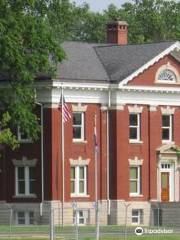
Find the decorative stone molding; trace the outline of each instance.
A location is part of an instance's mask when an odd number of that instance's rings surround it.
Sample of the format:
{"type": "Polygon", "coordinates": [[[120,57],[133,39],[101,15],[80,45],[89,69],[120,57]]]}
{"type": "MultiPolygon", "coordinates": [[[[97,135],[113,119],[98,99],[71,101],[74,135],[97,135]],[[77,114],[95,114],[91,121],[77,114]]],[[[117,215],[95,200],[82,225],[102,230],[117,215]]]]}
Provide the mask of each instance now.
{"type": "Polygon", "coordinates": [[[76,104],[78,105],[72,105],[72,108],[73,112],[86,112],[87,109],[87,105],[83,105],[80,103],[76,104]]]}
{"type": "Polygon", "coordinates": [[[116,105],[112,106],[108,109],[113,110],[118,110],[123,111],[124,109],[124,105],[116,105]]]}
{"type": "Polygon", "coordinates": [[[101,108],[101,111],[107,111],[108,109],[108,107],[106,106],[101,106],[100,110],[101,108]]]}
{"type": "Polygon", "coordinates": [[[90,161],[90,159],[84,159],[86,160],[82,159],[82,158],[80,155],[78,159],[69,159],[71,167],[72,166],[78,166],[76,165],[81,166],[89,165],[90,161]]]}
{"type": "Polygon", "coordinates": [[[133,105],[135,106],[128,106],[129,113],[142,113],[143,110],[143,106],[133,105]]]}
{"type": "Polygon", "coordinates": [[[129,165],[134,166],[138,166],[143,164],[143,159],[138,159],[138,158],[136,155],[134,159],[129,159],[129,165]]]}
{"type": "Polygon", "coordinates": [[[175,110],[175,108],[171,108],[168,106],[166,107],[161,107],[161,111],[163,115],[170,115],[174,114],[175,110]]]}
{"type": "Polygon", "coordinates": [[[175,151],[172,151],[172,148],[177,148],[177,146],[175,144],[171,143],[169,144],[162,145],[156,149],[157,151],[157,152],[161,153],[165,153],[166,151],[166,153],[170,151],[171,153],[175,151]]]}
{"type": "Polygon", "coordinates": [[[155,106],[151,105],[150,108],[150,112],[154,112],[157,111],[157,106],[155,106]]]}
{"type": "Polygon", "coordinates": [[[13,159],[12,161],[14,166],[33,166],[31,167],[36,166],[37,162],[37,159],[34,159],[28,160],[26,156],[25,158],[23,155],[22,160],[13,159]]]}

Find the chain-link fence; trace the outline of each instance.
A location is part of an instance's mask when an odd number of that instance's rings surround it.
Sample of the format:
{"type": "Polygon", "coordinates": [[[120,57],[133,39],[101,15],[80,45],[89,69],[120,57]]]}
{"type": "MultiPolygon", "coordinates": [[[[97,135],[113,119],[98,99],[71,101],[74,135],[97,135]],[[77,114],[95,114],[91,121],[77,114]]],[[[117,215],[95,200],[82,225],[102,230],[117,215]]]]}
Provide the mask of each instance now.
{"type": "Polygon", "coordinates": [[[24,239],[37,239],[40,237],[44,239],[59,240],[65,239],[69,240],[73,239],[77,240],[79,239],[90,240],[97,239],[97,232],[99,233],[100,239],[119,240],[127,239],[129,240],[133,239],[134,240],[140,236],[146,240],[155,239],[169,239],[173,236],[173,239],[180,239],[180,204],[178,204],[168,207],[168,204],[157,206],[151,206],[149,213],[149,215],[144,212],[143,208],[131,208],[130,204],[125,206],[125,211],[121,211],[117,209],[116,216],[116,223],[112,218],[113,211],[108,216],[108,210],[101,206],[97,210],[97,206],[92,204],[90,207],[80,206],[75,202],[67,206],[54,208],[46,209],[23,209],[17,209],[11,208],[4,210],[0,210],[0,238],[4,240],[16,237],[24,239]]]}

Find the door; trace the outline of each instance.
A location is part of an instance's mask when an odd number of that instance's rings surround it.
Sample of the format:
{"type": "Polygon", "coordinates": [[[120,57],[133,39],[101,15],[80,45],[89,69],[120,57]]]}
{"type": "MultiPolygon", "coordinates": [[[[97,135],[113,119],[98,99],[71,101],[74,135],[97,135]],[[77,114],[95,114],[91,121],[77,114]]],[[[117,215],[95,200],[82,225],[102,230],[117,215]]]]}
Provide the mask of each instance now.
{"type": "Polygon", "coordinates": [[[161,201],[166,202],[170,201],[169,200],[169,172],[162,172],[161,175],[161,201]]]}

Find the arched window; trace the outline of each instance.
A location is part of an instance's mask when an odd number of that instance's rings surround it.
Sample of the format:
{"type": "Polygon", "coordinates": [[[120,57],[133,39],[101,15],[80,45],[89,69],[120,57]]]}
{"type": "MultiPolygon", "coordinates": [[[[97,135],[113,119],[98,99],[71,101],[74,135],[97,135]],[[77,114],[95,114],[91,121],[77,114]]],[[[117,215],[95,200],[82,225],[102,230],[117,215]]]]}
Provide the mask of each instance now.
{"type": "Polygon", "coordinates": [[[158,76],[158,79],[156,80],[161,81],[176,82],[177,80],[175,73],[169,69],[165,69],[161,70],[158,76]]]}
{"type": "Polygon", "coordinates": [[[173,84],[180,83],[179,75],[177,69],[169,63],[167,63],[167,64],[160,67],[157,72],[156,75],[155,81],[158,83],[169,84],[173,84]]]}

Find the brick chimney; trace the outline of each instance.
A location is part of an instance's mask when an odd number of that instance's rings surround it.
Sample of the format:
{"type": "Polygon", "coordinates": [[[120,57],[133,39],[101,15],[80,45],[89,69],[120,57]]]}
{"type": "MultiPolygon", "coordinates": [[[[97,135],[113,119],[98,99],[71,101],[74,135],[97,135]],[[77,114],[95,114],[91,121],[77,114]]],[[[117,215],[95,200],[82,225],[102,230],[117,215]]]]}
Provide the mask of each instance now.
{"type": "Polygon", "coordinates": [[[121,45],[126,45],[128,42],[128,23],[125,21],[117,21],[107,24],[107,42],[109,43],[121,45]]]}

